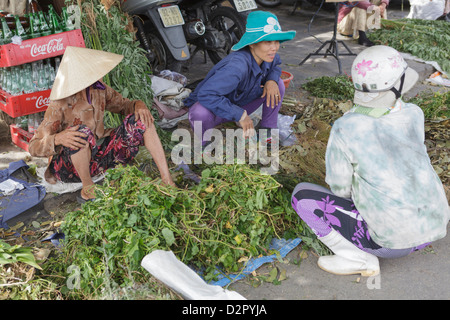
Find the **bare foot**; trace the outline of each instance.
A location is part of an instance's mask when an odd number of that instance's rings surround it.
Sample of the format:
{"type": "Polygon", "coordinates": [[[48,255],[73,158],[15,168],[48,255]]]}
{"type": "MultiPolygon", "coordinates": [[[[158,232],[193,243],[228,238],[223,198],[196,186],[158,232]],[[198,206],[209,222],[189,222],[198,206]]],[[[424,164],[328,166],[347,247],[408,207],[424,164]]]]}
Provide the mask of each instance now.
{"type": "Polygon", "coordinates": [[[82,187],[81,193],[81,197],[85,200],[95,199],[95,184],[91,185],[82,187]]]}

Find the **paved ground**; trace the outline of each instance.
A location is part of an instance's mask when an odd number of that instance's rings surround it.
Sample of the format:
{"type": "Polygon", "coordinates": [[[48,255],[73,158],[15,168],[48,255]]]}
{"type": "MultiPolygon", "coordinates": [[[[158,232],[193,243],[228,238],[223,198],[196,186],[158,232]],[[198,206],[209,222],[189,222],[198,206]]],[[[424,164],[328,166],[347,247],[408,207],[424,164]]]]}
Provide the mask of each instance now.
{"type": "MultiPolygon", "coordinates": [[[[298,260],[299,250],[294,248],[285,261],[290,263],[277,262],[278,268],[286,270],[287,280],[282,281],[280,285],[265,283],[256,288],[243,281],[234,284],[230,287],[249,299],[283,300],[288,299],[350,299],[354,300],[367,299],[450,299],[450,273],[449,269],[450,255],[450,237],[447,236],[422,252],[416,252],[407,257],[390,260],[380,260],[381,276],[374,278],[366,278],[355,276],[336,276],[325,272],[317,267],[317,257],[309,251],[307,258],[302,259],[300,265],[292,262],[298,260]]],[[[309,79],[325,75],[336,75],[338,71],[337,61],[332,57],[315,56],[309,59],[300,67],[299,63],[309,54],[317,50],[321,44],[311,34],[323,41],[331,39],[335,12],[321,10],[314,19],[309,32],[308,26],[317,7],[303,7],[291,15],[292,5],[283,4],[279,7],[270,10],[278,16],[281,25],[284,30],[292,29],[297,31],[296,39],[283,44],[280,52],[283,62],[282,69],[294,74],[294,78],[287,91],[287,95],[295,94],[302,84],[309,79]]],[[[6,168],[9,162],[24,159],[29,163],[36,163],[40,166],[45,165],[46,159],[31,158],[29,154],[18,148],[5,139],[0,139],[0,169],[6,168]]],[[[433,67],[412,61],[407,62],[421,74],[421,81],[409,95],[413,95],[430,87],[421,82],[433,72],[433,67]]],[[[48,194],[43,204],[49,212],[52,208],[75,200],[75,194],[59,196],[48,194]]],[[[185,74],[191,82],[203,78],[213,64],[197,64],[201,57],[196,57],[195,67],[185,74]]],[[[338,40],[344,40],[353,53],[357,53],[364,49],[353,41],[338,35],[338,40]]],[[[341,56],[343,72],[348,74],[353,60],[352,56],[341,56]]],[[[409,9],[402,12],[397,6],[390,10],[390,18],[398,18],[406,16],[409,9]]],[[[267,271],[268,265],[257,271],[262,274],[267,271]]],[[[339,50],[346,51],[340,44],[339,50]]]]}

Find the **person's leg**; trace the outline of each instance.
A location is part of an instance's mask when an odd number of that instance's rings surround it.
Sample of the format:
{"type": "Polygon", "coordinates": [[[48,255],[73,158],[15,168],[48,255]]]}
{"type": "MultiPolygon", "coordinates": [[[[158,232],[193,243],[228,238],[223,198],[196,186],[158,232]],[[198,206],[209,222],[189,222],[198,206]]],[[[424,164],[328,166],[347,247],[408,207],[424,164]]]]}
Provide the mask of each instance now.
{"type": "Polygon", "coordinates": [[[262,104],[262,113],[261,120],[258,126],[263,129],[276,129],[277,127],[278,114],[281,107],[282,103],[285,93],[285,86],[283,81],[280,77],[278,83],[280,94],[280,99],[278,105],[274,106],[274,107],[266,105],[266,97],[262,98],[258,98],[248,104],[243,106],[242,108],[247,111],[247,114],[250,115],[258,109],[262,104]]]}
{"type": "Polygon", "coordinates": [[[82,183],[81,197],[85,200],[94,199],[95,197],[94,183],[91,176],[90,170],[91,152],[91,148],[89,144],[85,146],[71,156],[71,160],[76,171],[82,183]]]}
{"type": "Polygon", "coordinates": [[[229,120],[217,116],[198,102],[194,103],[189,109],[189,119],[191,127],[196,135],[200,138],[202,142],[202,146],[206,146],[210,140],[205,136],[205,132],[209,129],[212,129],[218,125],[222,123],[228,122],[229,120]],[[201,130],[198,129],[201,128],[201,130]]]}
{"type": "Polygon", "coordinates": [[[147,149],[150,153],[160,173],[161,177],[163,183],[167,185],[176,186],[170,174],[166,158],[162,144],[157,133],[156,128],[153,123],[150,127],[147,127],[144,133],[144,144],[147,149]]]}
{"type": "Polygon", "coordinates": [[[366,224],[350,199],[344,199],[336,196],[328,189],[309,183],[302,183],[296,186],[292,195],[292,206],[300,217],[326,246],[330,248],[336,256],[321,257],[318,262],[320,267],[327,271],[338,274],[345,274],[360,273],[364,275],[373,275],[379,273],[379,267],[377,257],[388,258],[395,258],[405,256],[416,250],[423,248],[426,244],[415,248],[397,249],[384,248],[375,243],[371,238],[366,224]]]}
{"type": "Polygon", "coordinates": [[[106,169],[120,164],[124,165],[131,162],[137,154],[140,146],[144,145],[150,153],[154,161],[157,166],[164,184],[175,186],[169,171],[165,154],[154,124],[147,128],[140,120],[136,121],[133,113],[126,117],[121,125],[113,131],[98,150],[97,154],[94,158],[98,168],[102,168],[106,169]]]}
{"type": "Polygon", "coordinates": [[[337,31],[341,34],[350,36],[351,34],[355,40],[356,38],[360,45],[368,46],[372,46],[374,44],[366,37],[367,23],[368,15],[367,11],[361,8],[354,7],[349,14],[344,17],[339,23],[337,27],[337,31]]]}
{"type": "Polygon", "coordinates": [[[83,125],[81,125],[78,130],[86,134],[88,136],[84,139],[88,142],[85,147],[76,150],[65,147],[61,148],[61,152],[57,155],[53,156],[49,168],[51,173],[59,180],[63,182],[82,182],[83,187],[81,193],[82,198],[86,200],[95,197],[93,188],[94,183],[91,177],[91,158],[92,148],[95,148],[95,139],[93,134],[89,128],[83,125]]]}

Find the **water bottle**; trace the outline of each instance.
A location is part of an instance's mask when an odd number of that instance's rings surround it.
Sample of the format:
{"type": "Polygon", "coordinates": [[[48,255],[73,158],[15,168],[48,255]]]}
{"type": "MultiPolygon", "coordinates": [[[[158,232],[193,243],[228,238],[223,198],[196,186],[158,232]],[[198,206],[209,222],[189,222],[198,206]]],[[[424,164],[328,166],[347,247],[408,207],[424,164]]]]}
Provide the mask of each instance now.
{"type": "Polygon", "coordinates": [[[16,66],[15,68],[14,66],[11,79],[11,85],[10,94],[14,96],[19,95],[20,95],[19,82],[20,80],[19,71],[16,66]]]}
{"type": "Polygon", "coordinates": [[[32,73],[31,66],[32,65],[28,64],[23,67],[25,68],[24,75],[25,79],[24,80],[24,86],[23,91],[26,95],[35,91],[34,85],[32,79],[32,73]]]}
{"type": "Polygon", "coordinates": [[[55,75],[57,74],[61,60],[59,57],[56,57],[55,60],[55,75]]]}
{"type": "Polygon", "coordinates": [[[45,69],[44,65],[41,65],[39,69],[38,88],[39,91],[47,90],[49,88],[48,85],[48,77],[46,67],[45,69]]]}

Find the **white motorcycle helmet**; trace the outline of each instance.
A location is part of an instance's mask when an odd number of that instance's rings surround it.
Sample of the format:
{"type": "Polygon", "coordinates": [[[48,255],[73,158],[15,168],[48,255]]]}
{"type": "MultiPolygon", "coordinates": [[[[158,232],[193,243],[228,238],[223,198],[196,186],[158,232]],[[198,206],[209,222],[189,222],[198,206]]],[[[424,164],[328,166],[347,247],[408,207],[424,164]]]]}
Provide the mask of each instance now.
{"type": "Polygon", "coordinates": [[[406,62],[398,51],[388,46],[379,45],[367,48],[357,55],[352,65],[351,74],[353,83],[355,88],[354,103],[362,106],[376,108],[388,108],[394,106],[395,102],[405,93],[411,89],[417,81],[419,76],[417,72],[409,67],[406,62]]]}

